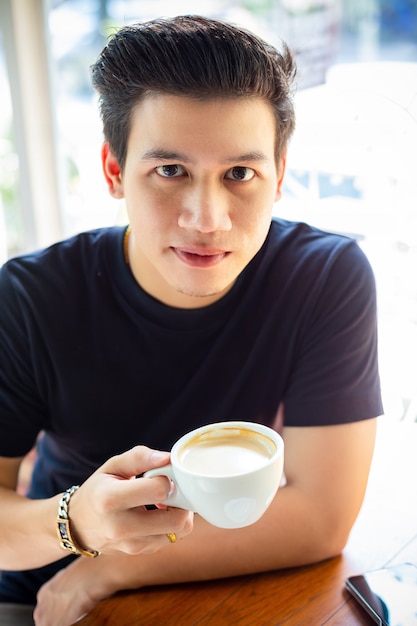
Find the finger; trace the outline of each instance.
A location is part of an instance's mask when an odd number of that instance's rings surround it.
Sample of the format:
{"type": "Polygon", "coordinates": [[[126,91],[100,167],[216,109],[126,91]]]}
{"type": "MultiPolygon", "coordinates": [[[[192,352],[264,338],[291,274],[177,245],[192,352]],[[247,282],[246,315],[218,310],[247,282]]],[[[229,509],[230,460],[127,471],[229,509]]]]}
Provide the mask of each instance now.
{"type": "Polygon", "coordinates": [[[128,538],[143,536],[162,535],[171,531],[188,533],[192,530],[194,514],[189,511],[174,507],[149,509],[143,506],[132,507],[121,512],[116,516],[113,516],[111,534],[112,538],[119,538],[123,537],[128,538]]]}
{"type": "Polygon", "coordinates": [[[175,536],[177,541],[187,536],[193,530],[193,514],[179,509],[170,509],[165,516],[159,516],[154,514],[165,512],[161,511],[144,512],[143,516],[139,512],[133,521],[134,526],[137,530],[138,524],[138,517],[141,516],[141,535],[129,534],[132,527],[121,535],[124,539],[119,542],[116,551],[120,551],[131,555],[143,553],[151,553],[165,546],[169,545],[170,541],[168,536],[175,536]],[[147,515],[146,521],[142,518],[147,515]]]}
{"type": "Polygon", "coordinates": [[[167,532],[166,534],[150,537],[145,540],[141,541],[139,545],[133,545],[129,546],[129,549],[124,550],[124,553],[132,556],[136,556],[140,554],[144,555],[147,554],[152,554],[164,548],[169,548],[174,543],[183,539],[179,535],[174,533],[177,541],[171,541],[169,537],[167,532]]]}
{"type": "Polygon", "coordinates": [[[143,478],[124,480],[116,479],[112,477],[105,477],[105,483],[101,484],[100,493],[101,504],[104,513],[110,513],[118,510],[129,509],[162,503],[167,499],[171,489],[171,480],[167,477],[163,476],[159,476],[151,479],[143,478]]]}
{"type": "Polygon", "coordinates": [[[150,469],[163,466],[169,462],[169,452],[165,452],[149,448],[145,446],[137,446],[121,454],[111,458],[101,467],[100,471],[127,479],[141,474],[150,469]]]}
{"type": "Polygon", "coordinates": [[[168,533],[174,533],[179,540],[189,534],[193,527],[193,515],[189,512],[178,509],[147,511],[143,509],[132,509],[117,519],[117,524],[112,526],[111,531],[107,535],[106,542],[102,547],[102,553],[107,554],[113,554],[121,552],[132,555],[144,552],[152,552],[166,545],[166,537],[168,533]]]}
{"type": "Polygon", "coordinates": [[[164,535],[169,532],[173,532],[178,533],[184,536],[192,531],[194,515],[192,512],[177,508],[171,507],[165,510],[161,509],[155,509],[150,511],[142,508],[129,511],[129,519],[126,518],[126,523],[130,526],[129,531],[126,527],[126,534],[138,534],[138,527],[145,537],[147,535],[164,535]]]}

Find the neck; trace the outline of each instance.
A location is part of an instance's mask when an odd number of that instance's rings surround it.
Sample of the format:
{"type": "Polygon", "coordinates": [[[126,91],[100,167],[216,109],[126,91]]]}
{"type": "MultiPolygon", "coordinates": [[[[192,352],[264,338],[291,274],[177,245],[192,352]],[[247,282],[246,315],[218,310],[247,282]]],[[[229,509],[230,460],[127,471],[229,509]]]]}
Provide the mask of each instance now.
{"type": "Polygon", "coordinates": [[[131,229],[129,224],[126,229],[123,241],[123,249],[124,257],[126,265],[130,265],[129,258],[129,241],[131,229]]]}

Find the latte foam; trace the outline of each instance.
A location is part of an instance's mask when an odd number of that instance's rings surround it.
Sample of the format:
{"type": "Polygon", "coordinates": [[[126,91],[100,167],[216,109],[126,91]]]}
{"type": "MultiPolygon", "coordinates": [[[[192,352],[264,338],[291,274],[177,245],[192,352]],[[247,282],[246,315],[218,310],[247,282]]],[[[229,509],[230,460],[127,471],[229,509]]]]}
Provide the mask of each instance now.
{"type": "Polygon", "coordinates": [[[256,432],[243,430],[233,430],[229,433],[224,430],[219,433],[207,433],[188,442],[182,449],[179,454],[182,467],[190,472],[208,476],[229,476],[242,474],[256,470],[266,465],[275,452],[275,446],[272,441],[256,432]]]}

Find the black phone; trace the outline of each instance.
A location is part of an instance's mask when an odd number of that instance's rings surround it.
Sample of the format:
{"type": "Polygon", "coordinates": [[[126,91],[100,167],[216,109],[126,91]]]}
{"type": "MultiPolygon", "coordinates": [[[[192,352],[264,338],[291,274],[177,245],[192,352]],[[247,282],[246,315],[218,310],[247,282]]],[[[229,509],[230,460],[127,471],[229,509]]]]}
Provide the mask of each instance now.
{"type": "Polygon", "coordinates": [[[398,565],[392,566],[358,575],[352,576],[346,579],[346,587],[353,596],[380,626],[417,626],[417,567],[409,562],[398,565]]]}

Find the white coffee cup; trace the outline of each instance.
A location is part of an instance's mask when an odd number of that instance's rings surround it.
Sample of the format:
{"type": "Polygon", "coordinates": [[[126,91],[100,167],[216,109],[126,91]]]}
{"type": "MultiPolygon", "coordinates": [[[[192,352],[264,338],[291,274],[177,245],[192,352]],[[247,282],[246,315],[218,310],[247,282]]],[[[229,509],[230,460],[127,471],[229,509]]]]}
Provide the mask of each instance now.
{"type": "Polygon", "coordinates": [[[280,435],[269,427],[256,423],[241,421],[233,421],[210,424],[196,429],[180,438],[172,447],[170,464],[145,472],[144,477],[167,476],[175,483],[175,490],[162,504],[187,509],[195,512],[212,524],[222,528],[240,528],[254,523],[262,516],[271,503],[279,487],[283,471],[284,451],[284,444],[280,435]]]}

